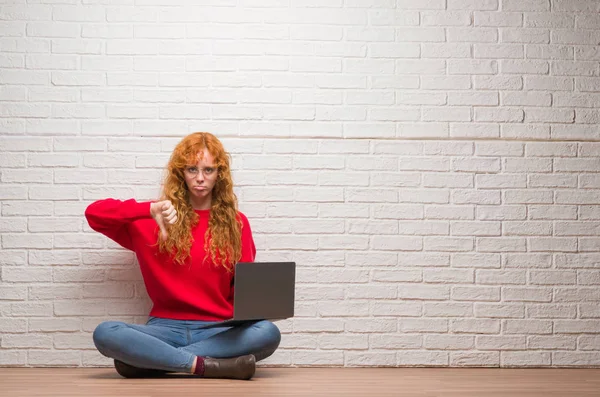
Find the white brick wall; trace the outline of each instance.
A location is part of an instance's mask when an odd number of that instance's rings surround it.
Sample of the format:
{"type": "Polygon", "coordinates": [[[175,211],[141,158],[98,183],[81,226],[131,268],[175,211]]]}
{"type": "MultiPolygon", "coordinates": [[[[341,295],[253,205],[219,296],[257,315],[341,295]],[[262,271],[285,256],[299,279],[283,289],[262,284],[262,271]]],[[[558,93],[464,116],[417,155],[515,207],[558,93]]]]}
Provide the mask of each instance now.
{"type": "Polygon", "coordinates": [[[600,366],[600,205],[600,128],[599,0],[498,0],[166,1],[0,1],[0,366],[103,366],[111,362],[95,351],[90,335],[99,322],[110,319],[142,323],[150,306],[133,254],[91,231],[82,216],[87,204],[103,197],[154,199],[169,152],[180,138],[191,131],[211,131],[220,137],[232,153],[240,205],[253,225],[260,260],[296,260],[298,266],[296,318],[277,322],[284,334],[280,350],[264,364],[308,366],[600,366]]]}

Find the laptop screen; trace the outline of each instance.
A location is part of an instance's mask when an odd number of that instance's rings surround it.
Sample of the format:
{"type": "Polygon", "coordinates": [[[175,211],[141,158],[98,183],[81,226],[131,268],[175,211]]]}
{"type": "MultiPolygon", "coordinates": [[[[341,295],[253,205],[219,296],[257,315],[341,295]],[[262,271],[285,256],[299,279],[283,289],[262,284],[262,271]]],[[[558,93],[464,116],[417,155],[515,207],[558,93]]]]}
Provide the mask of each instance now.
{"type": "Polygon", "coordinates": [[[234,319],[238,320],[255,319],[281,319],[293,317],[294,313],[295,283],[295,262],[255,262],[249,263],[241,262],[236,264],[235,273],[234,308],[234,319]]]}

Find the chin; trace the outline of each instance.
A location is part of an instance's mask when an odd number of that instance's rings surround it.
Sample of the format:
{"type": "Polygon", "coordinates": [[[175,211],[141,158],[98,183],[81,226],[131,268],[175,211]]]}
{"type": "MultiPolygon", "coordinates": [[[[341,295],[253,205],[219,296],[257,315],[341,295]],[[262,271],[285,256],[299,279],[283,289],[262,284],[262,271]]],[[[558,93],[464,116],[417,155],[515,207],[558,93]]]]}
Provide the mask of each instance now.
{"type": "Polygon", "coordinates": [[[206,190],[204,191],[198,192],[194,192],[197,197],[206,197],[210,195],[211,193],[211,191],[206,190]]]}

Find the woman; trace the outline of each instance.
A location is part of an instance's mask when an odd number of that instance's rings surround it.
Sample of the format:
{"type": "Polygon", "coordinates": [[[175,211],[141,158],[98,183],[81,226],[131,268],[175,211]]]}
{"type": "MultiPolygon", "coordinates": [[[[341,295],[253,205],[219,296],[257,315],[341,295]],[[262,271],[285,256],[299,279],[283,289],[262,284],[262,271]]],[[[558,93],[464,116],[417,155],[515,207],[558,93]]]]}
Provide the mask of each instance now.
{"type": "Polygon", "coordinates": [[[148,294],[153,303],[148,322],[144,326],[113,321],[102,322],[95,330],[93,336],[95,345],[102,354],[115,360],[115,368],[123,377],[149,377],[171,372],[183,372],[214,378],[250,379],[255,373],[255,362],[271,355],[280,343],[280,330],[270,321],[251,322],[240,326],[203,329],[203,325],[231,318],[233,313],[233,267],[236,262],[254,262],[256,252],[248,219],[237,208],[230,169],[229,156],[218,139],[210,133],[193,133],[182,140],[175,148],[168,164],[161,202],[122,201],[111,199],[95,201],[86,210],[85,215],[92,229],[105,235],[124,247],[136,253],[148,294]]]}

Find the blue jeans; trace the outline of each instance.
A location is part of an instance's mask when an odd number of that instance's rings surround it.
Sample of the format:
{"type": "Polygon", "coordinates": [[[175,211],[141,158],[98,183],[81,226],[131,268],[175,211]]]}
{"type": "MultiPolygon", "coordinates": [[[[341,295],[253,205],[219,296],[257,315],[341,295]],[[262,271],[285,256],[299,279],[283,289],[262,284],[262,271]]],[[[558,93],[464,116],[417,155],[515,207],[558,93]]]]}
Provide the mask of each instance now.
{"type": "Polygon", "coordinates": [[[202,329],[201,326],[213,322],[178,320],[150,317],[146,325],[131,324],[115,321],[107,321],[98,325],[93,334],[94,343],[101,354],[133,366],[175,372],[190,372],[196,356],[219,358],[234,357],[253,353],[258,361],[270,356],[278,347],[281,339],[280,330],[271,322],[266,320],[250,322],[237,326],[202,329]]]}

